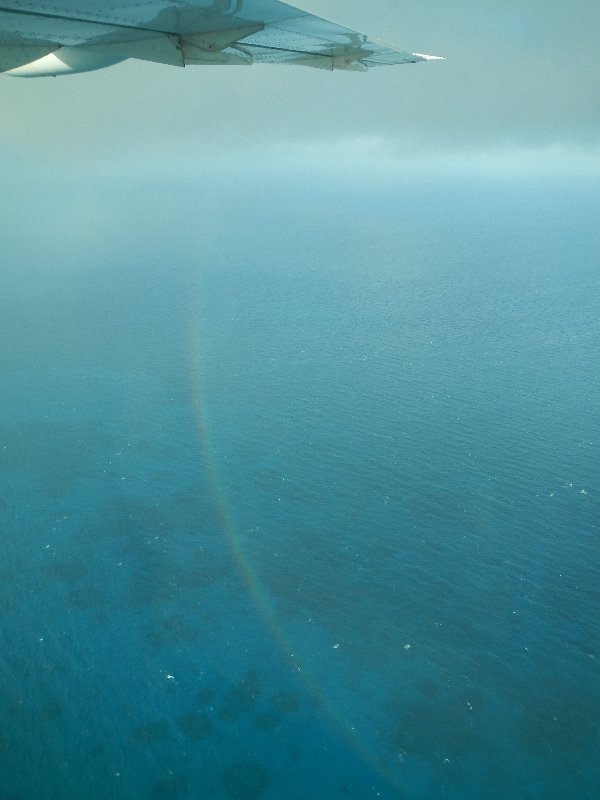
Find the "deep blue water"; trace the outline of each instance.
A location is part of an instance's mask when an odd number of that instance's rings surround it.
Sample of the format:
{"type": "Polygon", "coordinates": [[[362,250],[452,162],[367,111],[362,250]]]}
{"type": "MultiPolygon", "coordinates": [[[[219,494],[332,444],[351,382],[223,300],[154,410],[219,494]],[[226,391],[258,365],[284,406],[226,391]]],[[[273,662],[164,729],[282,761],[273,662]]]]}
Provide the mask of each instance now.
{"type": "Polygon", "coordinates": [[[164,178],[129,184],[70,176],[49,209],[43,190],[24,228],[17,209],[36,194],[29,185],[5,209],[0,303],[1,611],[0,668],[0,800],[112,800],[166,798],[321,798],[591,800],[600,795],[600,650],[598,637],[600,558],[600,192],[591,184],[449,181],[394,186],[318,185],[310,174],[302,180],[224,183],[208,192],[164,178]]]}

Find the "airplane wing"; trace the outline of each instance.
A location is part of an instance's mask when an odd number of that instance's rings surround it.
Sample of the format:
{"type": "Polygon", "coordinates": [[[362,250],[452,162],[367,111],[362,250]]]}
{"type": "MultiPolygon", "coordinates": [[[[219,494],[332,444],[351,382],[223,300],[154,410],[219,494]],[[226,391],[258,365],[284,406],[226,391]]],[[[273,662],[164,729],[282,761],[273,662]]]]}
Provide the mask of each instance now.
{"type": "Polygon", "coordinates": [[[94,70],[131,58],[179,66],[196,65],[250,65],[256,63],[299,65],[329,70],[365,71],[372,67],[432,60],[438,57],[403,51],[374,40],[365,35],[314,15],[280,0],[0,0],[0,73],[23,77],[51,76],[94,70]]]}

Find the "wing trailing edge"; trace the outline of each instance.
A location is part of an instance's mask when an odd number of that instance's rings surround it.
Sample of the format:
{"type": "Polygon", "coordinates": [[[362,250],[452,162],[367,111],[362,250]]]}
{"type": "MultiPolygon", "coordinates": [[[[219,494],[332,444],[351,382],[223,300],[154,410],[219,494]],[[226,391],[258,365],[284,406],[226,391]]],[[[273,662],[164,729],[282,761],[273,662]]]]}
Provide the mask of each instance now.
{"type": "Polygon", "coordinates": [[[33,77],[89,71],[132,58],[181,67],[189,65],[242,65],[261,64],[306,66],[327,70],[366,71],[373,67],[440,60],[440,57],[400,50],[346,27],[319,17],[280,0],[154,0],[148,3],[135,3],[130,0],[112,0],[107,6],[85,0],[6,0],[0,7],[0,72],[16,76],[33,77]]]}

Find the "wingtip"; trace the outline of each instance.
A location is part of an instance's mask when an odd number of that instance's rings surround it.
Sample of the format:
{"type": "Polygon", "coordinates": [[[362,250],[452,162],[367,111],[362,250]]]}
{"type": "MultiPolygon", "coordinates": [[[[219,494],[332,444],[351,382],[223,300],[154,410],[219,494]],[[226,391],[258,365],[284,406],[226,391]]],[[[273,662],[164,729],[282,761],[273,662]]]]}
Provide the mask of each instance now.
{"type": "Polygon", "coordinates": [[[437,56],[433,55],[429,55],[420,53],[413,53],[413,55],[421,60],[427,61],[446,60],[446,57],[437,56]]]}

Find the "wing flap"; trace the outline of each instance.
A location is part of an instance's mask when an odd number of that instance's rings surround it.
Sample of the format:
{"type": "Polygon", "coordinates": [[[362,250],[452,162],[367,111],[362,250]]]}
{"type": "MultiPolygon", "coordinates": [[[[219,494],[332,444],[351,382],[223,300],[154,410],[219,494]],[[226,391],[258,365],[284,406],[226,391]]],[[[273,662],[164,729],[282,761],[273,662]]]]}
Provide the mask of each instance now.
{"type": "Polygon", "coordinates": [[[372,39],[366,35],[321,18],[280,0],[108,0],[4,0],[0,9],[0,49],[4,47],[4,61],[0,58],[0,71],[5,71],[26,56],[25,47],[37,58],[62,48],[101,48],[106,55],[113,53],[116,59],[135,58],[180,66],[188,64],[292,64],[331,70],[365,71],[374,66],[414,63],[434,58],[397,49],[372,39]]]}
{"type": "Polygon", "coordinates": [[[58,48],[56,46],[49,46],[45,45],[37,46],[4,46],[0,45],[0,72],[11,70],[27,64],[38,59],[48,55],[58,48]]]}

